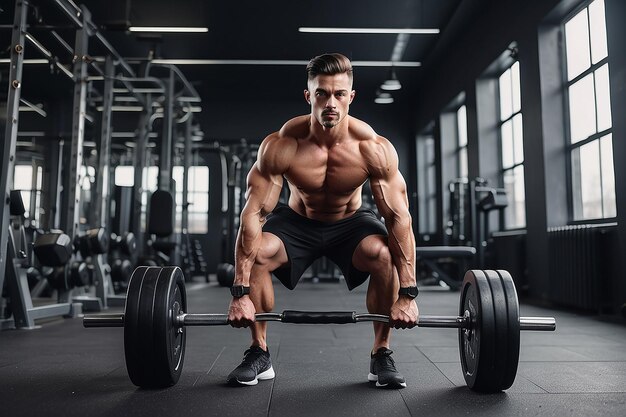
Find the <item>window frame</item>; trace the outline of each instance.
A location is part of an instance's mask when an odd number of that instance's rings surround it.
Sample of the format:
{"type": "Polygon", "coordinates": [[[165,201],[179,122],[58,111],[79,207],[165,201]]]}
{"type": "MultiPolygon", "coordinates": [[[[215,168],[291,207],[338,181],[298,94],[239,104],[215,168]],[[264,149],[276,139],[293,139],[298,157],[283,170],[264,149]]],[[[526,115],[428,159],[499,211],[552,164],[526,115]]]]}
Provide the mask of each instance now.
{"type": "MultiPolygon", "coordinates": [[[[503,158],[503,126],[508,122],[513,123],[513,119],[518,115],[520,116],[523,124],[523,116],[521,98],[521,77],[520,78],[520,108],[516,111],[512,110],[511,114],[506,118],[502,120],[501,109],[502,94],[499,81],[501,76],[508,71],[512,71],[512,67],[517,63],[518,67],[522,66],[519,59],[515,58],[507,67],[498,72],[495,76],[497,88],[497,97],[498,121],[497,125],[499,152],[498,151],[499,163],[499,179],[501,187],[505,187],[505,177],[508,172],[513,172],[516,168],[521,167],[524,174],[524,185],[525,183],[525,158],[522,154],[522,162],[515,162],[515,141],[513,141],[513,164],[505,168],[503,158]]],[[[520,225],[508,226],[506,222],[506,209],[500,214],[500,228],[507,231],[516,230],[525,230],[527,226],[527,214],[524,209],[524,224],[520,225]]],[[[524,141],[523,127],[522,129],[522,153],[524,149],[523,145],[524,141]]],[[[525,189],[524,191],[524,203],[526,200],[525,189]]],[[[514,201],[512,195],[509,201],[514,201]]],[[[521,69],[519,68],[520,76],[521,76],[521,69]]]]}
{"type": "MultiPolygon", "coordinates": [[[[562,49],[562,84],[563,106],[565,115],[564,121],[566,164],[567,189],[568,224],[600,224],[615,220],[617,216],[590,218],[575,218],[577,213],[575,196],[582,193],[575,190],[576,186],[580,191],[580,183],[576,181],[573,164],[573,153],[585,145],[598,141],[598,147],[600,147],[599,141],[607,135],[611,135],[611,142],[613,137],[613,123],[611,119],[611,126],[598,132],[598,101],[595,72],[606,65],[609,71],[608,64],[608,51],[606,56],[594,64],[592,54],[591,25],[589,13],[589,7],[596,0],[589,0],[584,2],[564,18],[560,25],[561,36],[563,40],[562,49]],[[591,76],[594,90],[595,128],[596,132],[572,144],[570,101],[570,88],[587,76],[591,76]],[[566,24],[585,10],[587,10],[588,43],[590,56],[589,67],[568,81],[566,24]]],[[[599,195],[603,195],[602,169],[600,169],[600,183],[601,191],[599,195]]],[[[605,211],[603,197],[600,201],[603,216],[605,211]]],[[[600,167],[602,167],[601,159],[602,155],[600,150],[600,167]]],[[[604,23],[606,31],[606,19],[604,23]]],[[[582,205],[582,198],[580,204],[582,205]]]]}

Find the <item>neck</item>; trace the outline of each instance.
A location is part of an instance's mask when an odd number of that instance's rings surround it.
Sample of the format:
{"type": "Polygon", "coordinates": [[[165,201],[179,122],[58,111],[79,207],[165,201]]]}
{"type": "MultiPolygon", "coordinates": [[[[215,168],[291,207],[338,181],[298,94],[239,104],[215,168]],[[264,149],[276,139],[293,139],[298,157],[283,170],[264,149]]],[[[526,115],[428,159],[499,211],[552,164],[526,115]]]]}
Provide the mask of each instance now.
{"type": "Polygon", "coordinates": [[[349,119],[349,115],[346,115],[338,124],[333,127],[325,127],[319,123],[313,115],[311,115],[311,132],[312,134],[318,142],[323,143],[330,147],[334,144],[343,141],[348,135],[349,119]]]}

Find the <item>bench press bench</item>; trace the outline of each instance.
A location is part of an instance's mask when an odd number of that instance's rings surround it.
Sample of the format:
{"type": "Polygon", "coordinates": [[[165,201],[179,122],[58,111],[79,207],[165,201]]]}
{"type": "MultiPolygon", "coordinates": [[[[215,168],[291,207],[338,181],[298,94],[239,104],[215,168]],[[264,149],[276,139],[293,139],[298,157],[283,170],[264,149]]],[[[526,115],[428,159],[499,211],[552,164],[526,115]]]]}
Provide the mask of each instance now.
{"type": "MultiPolygon", "coordinates": [[[[475,256],[477,250],[473,247],[463,246],[426,246],[416,248],[416,261],[420,261],[437,274],[439,279],[445,282],[451,289],[459,289],[461,285],[461,281],[452,277],[437,265],[437,260],[444,258],[460,258],[463,262],[467,262],[475,256]]],[[[462,267],[458,270],[463,271],[467,268],[462,267]]]]}

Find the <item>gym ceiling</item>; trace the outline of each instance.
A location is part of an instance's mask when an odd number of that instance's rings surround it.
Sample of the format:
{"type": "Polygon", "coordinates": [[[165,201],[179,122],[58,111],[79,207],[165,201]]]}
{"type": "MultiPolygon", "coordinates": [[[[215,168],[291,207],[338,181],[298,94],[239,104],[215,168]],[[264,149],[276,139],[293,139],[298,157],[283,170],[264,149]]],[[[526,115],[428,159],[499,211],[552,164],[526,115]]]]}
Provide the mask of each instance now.
{"type": "MultiPolygon", "coordinates": [[[[260,102],[300,101],[305,84],[304,65],[313,56],[326,52],[342,52],[355,62],[355,87],[360,100],[373,101],[381,84],[390,74],[389,61],[397,62],[394,68],[403,88],[392,93],[397,102],[409,100],[418,88],[420,76],[445,46],[445,40],[460,30],[481,1],[439,0],[416,0],[304,1],[282,0],[277,1],[125,0],[82,0],[76,4],[84,4],[91,12],[93,21],[113,47],[134,67],[148,59],[173,60],[198,90],[204,102],[232,101],[253,99],[260,102]],[[306,33],[299,30],[304,27],[339,28],[400,28],[440,29],[438,34],[370,34],[306,33]],[[209,31],[201,33],[152,33],[130,32],[129,27],[164,26],[206,27],[209,31]],[[251,61],[269,61],[271,63],[250,65],[251,61]],[[285,61],[296,61],[296,65],[284,65],[285,61]],[[190,60],[195,63],[182,64],[179,60],[190,60]],[[357,65],[364,60],[367,66],[357,65]]],[[[32,1],[35,11],[29,17],[29,32],[71,69],[71,56],[49,32],[53,27],[71,46],[74,41],[75,28],[53,0],[32,1]]],[[[33,101],[61,95],[70,97],[71,82],[61,74],[52,74],[48,65],[26,65],[22,98],[33,101]]],[[[11,25],[13,18],[13,0],[1,5],[2,43],[10,46],[11,25]]],[[[89,53],[95,57],[105,57],[106,51],[99,42],[91,39],[89,53]]],[[[36,59],[45,57],[28,43],[25,58],[36,59]]],[[[2,79],[6,80],[9,66],[2,64],[2,79]]],[[[1,58],[9,58],[8,50],[3,50],[1,58]]]]}

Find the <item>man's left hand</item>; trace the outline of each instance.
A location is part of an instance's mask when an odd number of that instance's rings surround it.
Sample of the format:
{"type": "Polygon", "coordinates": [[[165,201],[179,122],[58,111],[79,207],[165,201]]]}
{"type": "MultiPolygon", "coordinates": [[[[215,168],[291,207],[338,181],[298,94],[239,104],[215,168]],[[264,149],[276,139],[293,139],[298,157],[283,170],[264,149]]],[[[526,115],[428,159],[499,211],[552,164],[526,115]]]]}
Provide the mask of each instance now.
{"type": "Polygon", "coordinates": [[[419,310],[415,300],[401,295],[396,302],[392,306],[390,312],[390,318],[389,325],[394,328],[401,329],[412,328],[417,325],[419,318],[419,310]]]}

